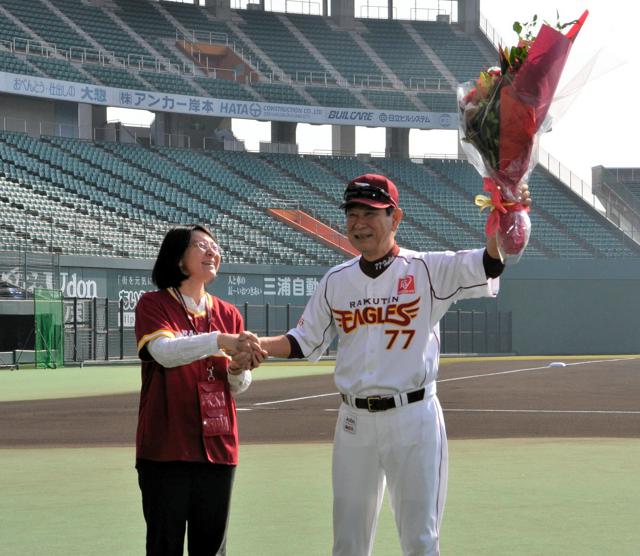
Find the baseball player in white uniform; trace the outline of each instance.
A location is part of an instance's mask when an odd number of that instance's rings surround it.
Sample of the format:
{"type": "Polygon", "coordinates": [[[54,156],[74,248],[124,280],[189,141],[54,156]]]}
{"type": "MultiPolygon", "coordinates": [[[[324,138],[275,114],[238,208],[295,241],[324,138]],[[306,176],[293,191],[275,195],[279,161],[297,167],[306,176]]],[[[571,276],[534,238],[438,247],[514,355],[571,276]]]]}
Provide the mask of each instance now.
{"type": "MultiPolygon", "coordinates": [[[[333,462],[333,494],[334,556],[370,556],[378,517],[386,484],[404,556],[439,556],[439,534],[446,494],[448,461],[446,432],[436,388],[440,348],[439,321],[451,305],[461,299],[497,295],[499,274],[504,270],[493,238],[488,240],[486,249],[452,252],[418,252],[398,247],[394,237],[403,215],[396,186],[387,177],[368,173],[351,181],[345,190],[344,203],[348,239],[362,255],[332,268],[322,279],[296,327],[283,336],[260,338],[261,346],[273,356],[318,360],[337,335],[339,340],[334,379],[342,398],[334,439],[333,462]]],[[[521,187],[522,204],[531,205],[526,184],[521,187]]]]}

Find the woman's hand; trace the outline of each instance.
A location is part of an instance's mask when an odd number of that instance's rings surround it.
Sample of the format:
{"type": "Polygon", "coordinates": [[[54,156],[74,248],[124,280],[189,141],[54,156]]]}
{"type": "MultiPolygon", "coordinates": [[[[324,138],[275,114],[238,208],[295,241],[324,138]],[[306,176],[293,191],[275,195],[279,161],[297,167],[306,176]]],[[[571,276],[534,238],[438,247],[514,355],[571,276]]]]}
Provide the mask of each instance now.
{"type": "Polygon", "coordinates": [[[243,371],[258,367],[264,360],[268,353],[260,347],[260,343],[256,335],[248,331],[239,334],[230,334],[220,333],[218,336],[218,344],[232,359],[229,366],[229,371],[233,374],[239,374],[243,371]]]}

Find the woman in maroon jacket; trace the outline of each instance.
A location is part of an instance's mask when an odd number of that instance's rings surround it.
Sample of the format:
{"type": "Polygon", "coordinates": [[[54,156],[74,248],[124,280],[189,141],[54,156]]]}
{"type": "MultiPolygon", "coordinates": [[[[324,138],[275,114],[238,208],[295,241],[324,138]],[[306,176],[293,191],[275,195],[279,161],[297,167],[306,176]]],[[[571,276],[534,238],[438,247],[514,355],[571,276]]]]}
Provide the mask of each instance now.
{"type": "Polygon", "coordinates": [[[255,336],[245,332],[242,316],[236,307],[207,293],[204,286],[216,277],[221,259],[220,249],[212,233],[201,225],[173,227],[165,236],[153,269],[152,280],[160,290],[143,294],[136,308],[136,336],[138,353],[142,362],[142,383],[136,443],[136,463],[147,530],[146,545],[148,555],[182,555],[187,522],[189,555],[214,555],[223,541],[235,468],[238,461],[238,436],[234,396],[247,389],[251,381],[250,369],[258,365],[265,357],[255,336]]]}

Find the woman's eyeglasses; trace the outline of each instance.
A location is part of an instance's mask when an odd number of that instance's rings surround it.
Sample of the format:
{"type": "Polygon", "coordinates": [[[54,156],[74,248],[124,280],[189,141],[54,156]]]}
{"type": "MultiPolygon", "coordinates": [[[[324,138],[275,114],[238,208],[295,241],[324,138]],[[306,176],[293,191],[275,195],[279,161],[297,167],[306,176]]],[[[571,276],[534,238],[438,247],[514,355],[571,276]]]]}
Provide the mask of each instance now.
{"type": "Polygon", "coordinates": [[[191,244],[199,249],[204,252],[208,252],[210,250],[217,254],[221,254],[221,249],[216,243],[204,241],[200,240],[201,241],[192,241],[191,244]]]}

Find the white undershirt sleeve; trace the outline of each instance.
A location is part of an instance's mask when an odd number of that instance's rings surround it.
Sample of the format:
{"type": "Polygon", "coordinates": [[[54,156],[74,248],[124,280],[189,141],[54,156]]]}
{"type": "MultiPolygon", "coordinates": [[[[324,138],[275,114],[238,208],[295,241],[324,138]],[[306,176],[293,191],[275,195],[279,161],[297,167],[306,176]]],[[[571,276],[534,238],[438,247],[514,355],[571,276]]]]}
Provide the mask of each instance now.
{"type": "MultiPolygon", "coordinates": [[[[166,368],[170,368],[190,363],[197,360],[212,356],[226,356],[218,347],[217,340],[218,331],[196,335],[176,338],[160,337],[150,341],[147,345],[147,350],[157,363],[166,368]]],[[[246,370],[236,375],[229,373],[227,375],[231,393],[235,396],[242,393],[248,389],[252,381],[252,373],[246,370]]]]}
{"type": "Polygon", "coordinates": [[[173,338],[163,336],[152,340],[147,345],[147,350],[156,362],[166,368],[170,368],[191,363],[192,362],[206,357],[215,356],[224,356],[225,354],[219,349],[217,341],[218,332],[212,332],[195,335],[173,338]]]}

